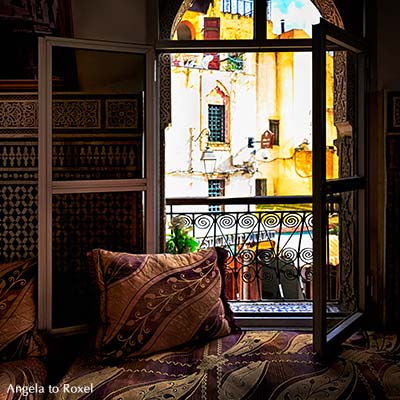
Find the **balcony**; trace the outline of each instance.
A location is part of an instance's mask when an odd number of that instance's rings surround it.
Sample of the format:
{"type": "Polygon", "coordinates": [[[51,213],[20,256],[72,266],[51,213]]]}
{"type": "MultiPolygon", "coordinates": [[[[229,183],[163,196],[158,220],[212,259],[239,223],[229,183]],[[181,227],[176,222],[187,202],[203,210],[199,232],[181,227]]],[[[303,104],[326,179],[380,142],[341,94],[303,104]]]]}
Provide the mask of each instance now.
{"type": "MultiPolygon", "coordinates": [[[[202,248],[217,246],[225,248],[230,254],[226,266],[226,295],[236,316],[249,320],[257,314],[257,324],[262,316],[269,318],[277,314],[310,320],[312,312],[313,242],[313,217],[310,196],[233,198],[171,198],[166,201],[167,225],[174,216],[183,216],[186,225],[193,228],[192,234],[202,248]]],[[[340,313],[338,302],[340,288],[338,243],[339,237],[335,234],[328,234],[327,241],[329,260],[327,264],[329,280],[327,287],[328,312],[340,313]]],[[[338,215],[335,206],[328,214],[330,223],[337,223],[338,215]]]]}

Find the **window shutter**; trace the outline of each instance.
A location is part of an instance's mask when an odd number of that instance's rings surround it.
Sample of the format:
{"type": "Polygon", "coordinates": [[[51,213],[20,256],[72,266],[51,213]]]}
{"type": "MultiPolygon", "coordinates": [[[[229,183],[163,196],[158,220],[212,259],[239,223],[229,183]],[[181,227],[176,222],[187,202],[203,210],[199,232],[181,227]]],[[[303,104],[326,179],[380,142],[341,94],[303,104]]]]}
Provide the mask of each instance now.
{"type": "Polygon", "coordinates": [[[220,18],[214,17],[205,17],[204,20],[204,40],[219,40],[220,38],[220,18]]]}
{"type": "MultiPolygon", "coordinates": [[[[204,40],[220,40],[220,18],[214,17],[204,17],[204,29],[203,33],[204,37],[204,40]]],[[[213,58],[208,65],[208,69],[219,70],[220,66],[220,61],[219,54],[212,53],[213,58]]]]}
{"type": "Polygon", "coordinates": [[[267,196],[267,179],[265,178],[256,178],[255,182],[256,184],[256,196],[267,196]]]}

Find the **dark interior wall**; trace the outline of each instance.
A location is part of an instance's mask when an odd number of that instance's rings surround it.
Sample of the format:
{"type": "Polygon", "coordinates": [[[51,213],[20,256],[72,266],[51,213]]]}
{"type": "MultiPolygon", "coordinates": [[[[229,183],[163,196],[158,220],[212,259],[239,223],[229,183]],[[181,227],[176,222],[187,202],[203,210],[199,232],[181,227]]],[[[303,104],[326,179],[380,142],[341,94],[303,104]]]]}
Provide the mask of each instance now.
{"type": "Polygon", "coordinates": [[[368,67],[365,72],[368,79],[367,113],[369,120],[367,164],[368,184],[368,204],[366,216],[368,223],[366,248],[368,252],[367,257],[367,300],[366,307],[369,317],[367,322],[375,326],[396,327],[400,322],[400,309],[396,301],[400,296],[400,254],[397,249],[400,232],[400,213],[398,205],[400,200],[400,136],[387,129],[387,93],[391,91],[400,91],[400,56],[398,40],[400,36],[400,26],[398,22],[400,14],[400,2],[396,0],[334,0],[346,26],[349,31],[358,35],[366,35],[368,46],[368,67]],[[365,13],[361,12],[364,2],[366,6],[365,13]]]}
{"type": "Polygon", "coordinates": [[[38,75],[37,68],[38,61],[37,58],[37,45],[38,37],[45,35],[64,36],[71,36],[71,15],[70,0],[59,0],[55,1],[41,0],[22,1],[2,0],[0,3],[0,36],[2,40],[2,63],[0,63],[0,79],[27,79],[36,80],[38,75]]]}
{"type": "Polygon", "coordinates": [[[352,0],[351,2],[347,0],[335,0],[335,4],[343,20],[344,26],[348,31],[354,34],[361,36],[363,35],[364,27],[364,15],[363,11],[364,5],[365,0],[352,0]]]}
{"type": "Polygon", "coordinates": [[[400,10],[400,2],[397,0],[378,0],[377,25],[377,38],[379,45],[377,49],[377,81],[378,89],[395,89],[400,90],[400,53],[399,48],[400,26],[399,22],[400,10]]]}
{"type": "MultiPolygon", "coordinates": [[[[382,276],[382,291],[384,323],[391,328],[399,325],[400,321],[400,308],[397,303],[400,296],[400,254],[398,248],[398,239],[400,235],[400,213],[399,209],[400,199],[400,132],[395,133],[388,126],[388,120],[391,116],[388,110],[387,92],[400,91],[400,55],[398,38],[400,37],[400,26],[399,22],[400,10],[400,2],[396,0],[378,0],[377,5],[376,22],[376,74],[375,78],[376,90],[376,112],[377,118],[376,125],[371,127],[377,130],[371,131],[372,145],[377,144],[378,158],[373,163],[378,173],[378,189],[382,188],[381,192],[376,194],[377,204],[381,212],[383,223],[381,229],[384,244],[382,276]]],[[[370,150],[373,152],[373,145],[370,150]]]]}
{"type": "MultiPolygon", "coordinates": [[[[111,2],[106,0],[71,0],[74,38],[81,39],[100,40],[110,42],[117,42],[142,45],[148,43],[147,24],[146,18],[148,2],[142,0],[116,0],[111,2]]],[[[122,54],[107,55],[93,52],[90,56],[88,51],[76,53],[76,65],[78,77],[81,83],[80,90],[85,91],[101,87],[108,89],[109,82],[101,82],[102,77],[115,82],[118,78],[122,91],[126,86],[135,87],[135,76],[138,81],[143,80],[144,71],[131,63],[129,55],[124,62],[122,54]],[[92,67],[102,65],[100,70],[92,67]]],[[[142,90],[140,87],[135,90],[142,90]]]]}
{"type": "Polygon", "coordinates": [[[115,0],[111,1],[105,0],[71,0],[73,18],[74,38],[114,41],[118,41],[128,43],[145,44],[147,40],[146,22],[147,4],[146,0],[115,0]]]}

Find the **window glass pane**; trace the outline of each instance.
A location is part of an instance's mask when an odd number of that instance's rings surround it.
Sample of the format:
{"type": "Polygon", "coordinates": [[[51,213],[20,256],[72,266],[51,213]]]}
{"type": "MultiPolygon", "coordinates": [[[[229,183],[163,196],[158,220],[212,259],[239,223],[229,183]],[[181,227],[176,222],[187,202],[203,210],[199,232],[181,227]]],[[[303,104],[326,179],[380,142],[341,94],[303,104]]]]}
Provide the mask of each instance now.
{"type": "Polygon", "coordinates": [[[359,174],[358,156],[360,151],[357,144],[359,135],[364,133],[360,131],[358,117],[355,111],[358,109],[357,100],[358,80],[356,59],[353,53],[349,51],[328,51],[326,55],[327,68],[326,79],[327,94],[326,99],[326,119],[327,123],[326,136],[326,179],[332,179],[356,176],[359,174]],[[347,74],[343,74],[344,69],[347,74]]]}
{"type": "MultiPolygon", "coordinates": [[[[218,1],[200,0],[195,0],[192,5],[184,14],[176,29],[174,40],[230,40],[253,39],[254,33],[254,0],[222,0],[218,1]]],[[[312,25],[319,22],[320,13],[311,0],[266,0],[266,15],[267,13],[266,30],[268,39],[310,38],[312,34],[312,25]]]]}
{"type": "Polygon", "coordinates": [[[358,275],[358,263],[360,252],[360,241],[358,240],[359,230],[359,210],[358,203],[360,194],[356,191],[348,191],[330,196],[327,206],[328,214],[328,225],[326,235],[327,254],[326,269],[326,280],[327,284],[326,291],[327,313],[328,330],[332,329],[350,315],[359,310],[358,297],[357,293],[359,280],[358,275]]]}
{"type": "Polygon", "coordinates": [[[57,328],[88,323],[90,315],[93,311],[91,300],[94,295],[93,278],[90,274],[87,257],[87,252],[98,247],[112,251],[123,251],[137,253],[144,253],[143,218],[143,194],[139,192],[113,192],[111,193],[88,193],[58,194],[53,196],[53,226],[52,231],[53,241],[52,245],[53,249],[52,259],[53,269],[53,328],[57,328]]]}
{"type": "Polygon", "coordinates": [[[253,14],[254,0],[223,0],[219,1],[199,0],[195,0],[190,8],[184,14],[175,32],[174,39],[181,40],[200,40],[253,39],[253,14]]]}
{"type": "Polygon", "coordinates": [[[143,142],[143,112],[145,60],[144,55],[64,48],[55,47],[53,53],[53,111],[52,115],[53,149],[53,181],[60,181],[106,179],[119,179],[142,178],[144,173],[142,156],[143,142]]]}
{"type": "MultiPolygon", "coordinates": [[[[165,181],[166,197],[207,197],[207,183],[209,179],[226,178],[225,193],[226,197],[251,197],[256,195],[256,179],[267,179],[266,195],[311,195],[312,185],[312,124],[311,118],[312,98],[311,81],[312,61],[311,52],[266,52],[262,53],[213,54],[220,59],[220,70],[210,69],[202,63],[206,54],[171,54],[171,124],[165,129],[166,147],[165,154],[166,172],[165,181]],[[204,164],[204,155],[215,160],[213,174],[209,176],[204,164]],[[241,61],[235,64],[232,59],[241,61]]],[[[329,129],[335,130],[334,121],[329,119],[329,129]]]]}
{"type": "Polygon", "coordinates": [[[268,26],[267,37],[271,39],[277,39],[310,38],[312,35],[312,25],[318,23],[320,18],[320,13],[311,0],[270,0],[268,7],[268,26]]]}

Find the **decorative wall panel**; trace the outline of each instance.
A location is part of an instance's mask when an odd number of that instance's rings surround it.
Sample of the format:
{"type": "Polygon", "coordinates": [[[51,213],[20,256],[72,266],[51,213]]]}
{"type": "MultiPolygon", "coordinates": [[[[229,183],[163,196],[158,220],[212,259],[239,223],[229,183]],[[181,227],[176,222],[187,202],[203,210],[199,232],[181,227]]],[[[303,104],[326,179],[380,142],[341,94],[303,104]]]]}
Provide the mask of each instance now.
{"type": "MultiPolygon", "coordinates": [[[[143,194],[139,192],[119,192],[115,193],[66,194],[53,196],[53,293],[54,327],[74,325],[87,322],[90,314],[90,290],[86,252],[98,247],[119,251],[143,252],[143,194]]],[[[53,93],[53,180],[108,179],[142,178],[143,117],[142,94],[107,94],[53,93]]],[[[0,261],[33,257],[38,257],[38,104],[37,93],[0,93],[0,261]]]]}
{"type": "Polygon", "coordinates": [[[10,99],[6,98],[2,98],[0,102],[0,129],[24,129],[28,128],[37,129],[38,125],[38,104],[36,99],[29,100],[29,95],[27,99],[18,99],[19,96],[12,96],[10,99]]]}
{"type": "Polygon", "coordinates": [[[137,98],[133,99],[128,99],[112,100],[106,99],[106,128],[115,128],[135,130],[140,129],[141,124],[140,122],[139,103],[137,98]]]}
{"type": "MultiPolygon", "coordinates": [[[[356,248],[357,244],[355,240],[357,227],[355,224],[358,219],[357,214],[358,210],[357,205],[357,197],[354,191],[340,193],[339,228],[340,258],[340,296],[341,304],[349,311],[355,311],[357,305],[356,296],[356,283],[355,259],[354,255],[357,254],[356,248]]],[[[338,138],[336,142],[339,158],[339,174],[340,178],[344,178],[354,176],[354,145],[353,138],[347,135],[343,135],[338,138]]]]}
{"type": "MultiPolygon", "coordinates": [[[[141,192],[100,192],[53,195],[53,328],[87,323],[91,315],[90,300],[92,296],[88,265],[86,258],[87,252],[98,247],[116,251],[143,252],[143,201],[141,192]]],[[[62,181],[142,178],[143,174],[142,161],[143,133],[142,94],[109,94],[53,93],[53,126],[52,171],[54,181],[62,181]]]]}
{"type": "Polygon", "coordinates": [[[100,128],[100,101],[98,100],[61,99],[59,100],[55,99],[53,102],[52,117],[53,129],[62,129],[60,128],[68,129],[91,128],[100,128]]]}
{"type": "Polygon", "coordinates": [[[19,93],[0,93],[0,262],[8,260],[37,257],[38,221],[38,107],[37,94],[19,93]]]}
{"type": "Polygon", "coordinates": [[[142,163],[143,129],[142,94],[93,95],[72,93],[68,94],[59,94],[55,93],[53,99],[53,180],[61,181],[72,180],[105,179],[124,179],[141,178],[143,174],[142,163]]]}
{"type": "Polygon", "coordinates": [[[36,185],[11,184],[7,185],[1,184],[0,191],[0,263],[7,260],[36,257],[37,255],[37,241],[38,237],[37,230],[38,221],[37,206],[38,193],[36,185]]]}

